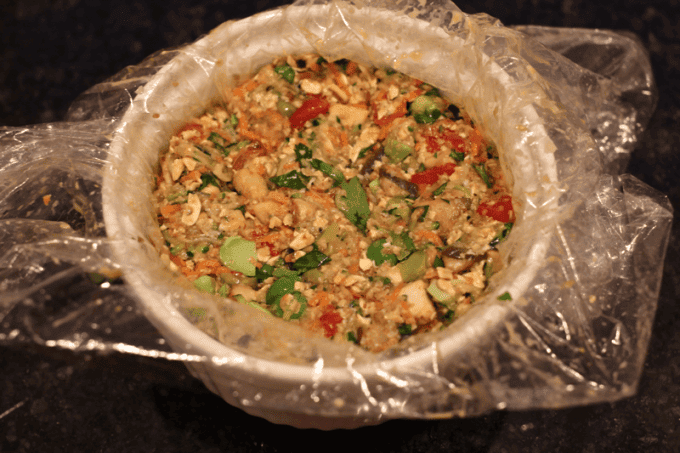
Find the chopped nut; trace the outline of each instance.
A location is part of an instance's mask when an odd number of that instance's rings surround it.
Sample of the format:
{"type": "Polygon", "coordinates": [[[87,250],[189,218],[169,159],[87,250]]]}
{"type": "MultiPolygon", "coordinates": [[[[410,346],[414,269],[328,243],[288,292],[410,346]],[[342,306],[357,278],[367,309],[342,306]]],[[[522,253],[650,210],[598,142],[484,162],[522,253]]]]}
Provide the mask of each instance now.
{"type": "Polygon", "coordinates": [[[172,163],[170,167],[170,171],[173,181],[178,179],[181,175],[184,169],[184,164],[182,160],[180,159],[175,159],[172,163]]]}
{"type": "Polygon", "coordinates": [[[183,163],[189,171],[193,171],[196,168],[197,164],[196,160],[190,157],[185,157],[181,159],[183,163]]]}
{"type": "Polygon", "coordinates": [[[201,212],[201,202],[199,197],[195,194],[188,194],[188,200],[185,206],[181,220],[182,223],[189,226],[194,225],[197,221],[201,212]]]}
{"type": "Polygon", "coordinates": [[[307,231],[303,231],[303,232],[295,234],[294,238],[289,245],[292,249],[298,250],[302,249],[314,243],[315,239],[314,235],[311,234],[307,231]]]}
{"type": "Polygon", "coordinates": [[[361,269],[362,270],[366,271],[372,267],[374,265],[373,264],[372,260],[368,259],[363,259],[363,258],[359,260],[359,266],[361,269]]]}
{"type": "Polygon", "coordinates": [[[300,83],[302,90],[310,94],[320,94],[322,90],[321,84],[318,82],[308,79],[303,79],[300,83]]]}

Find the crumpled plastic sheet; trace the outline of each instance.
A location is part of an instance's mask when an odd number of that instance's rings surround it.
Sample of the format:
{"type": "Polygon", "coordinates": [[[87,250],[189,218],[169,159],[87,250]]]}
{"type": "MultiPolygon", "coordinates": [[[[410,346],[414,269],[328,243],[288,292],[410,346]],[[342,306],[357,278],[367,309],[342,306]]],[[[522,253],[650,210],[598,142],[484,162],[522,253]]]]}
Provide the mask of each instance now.
{"type": "MultiPolygon", "coordinates": [[[[123,352],[184,362],[211,390],[255,415],[296,426],[351,427],[393,418],[430,418],[475,416],[496,409],[558,408],[620,399],[635,393],[651,332],[673,211],[666,197],[623,171],[655,106],[657,96],[648,57],[635,37],[610,31],[521,26],[509,29],[485,14],[466,16],[449,2],[302,2],[266,14],[265,24],[283,21],[328,58],[350,57],[336,41],[357,41],[367,54],[363,61],[390,65],[438,86],[436,67],[419,74],[405,55],[383,52],[379,41],[395,40],[401,26],[382,23],[372,31],[355,18],[362,9],[383,10],[409,20],[424,20],[451,42],[463,42],[449,57],[472,66],[473,78],[453,87],[440,87],[452,100],[461,102],[501,150],[505,139],[537,144],[535,129],[517,127],[519,138],[503,135],[503,121],[530,121],[520,113],[528,104],[536,110],[553,148],[555,179],[540,187],[541,196],[533,199],[516,186],[514,198],[525,210],[501,251],[509,268],[536,267],[512,301],[498,301],[495,296],[512,285],[513,272],[493,282],[489,296],[479,304],[482,317],[489,306],[503,313],[487,330],[472,333],[476,340],[448,355],[439,350],[439,342],[451,332],[464,332],[469,314],[444,331],[396,351],[373,355],[346,346],[339,350],[324,339],[313,341],[307,366],[314,369],[315,384],[261,386],[254,377],[230,377],[232,362],[172,348],[149,326],[124,275],[138,270],[112,251],[123,238],[107,236],[102,213],[102,186],[107,167],[117,161],[110,153],[112,139],[126,127],[125,112],[144,109],[159,74],[178,57],[190,58],[209,73],[225,54],[194,46],[161,51],[86,91],[73,103],[64,122],[0,130],[0,342],[4,344],[34,343],[77,351],[123,352]],[[507,89],[489,93],[481,74],[493,65],[512,77],[507,89]],[[389,360],[415,351],[431,355],[426,365],[389,367],[389,360]],[[334,366],[346,369],[349,385],[339,386],[325,379],[325,369],[334,366]],[[531,246],[534,221],[546,245],[538,254],[531,246]],[[358,364],[372,371],[371,377],[358,371],[358,364]],[[306,14],[316,8],[327,8],[324,14],[306,14]],[[491,106],[502,121],[492,119],[491,106]]],[[[227,22],[205,38],[219,42],[220,32],[235,26],[227,22]]],[[[255,29],[225,47],[247,44],[255,29]]],[[[506,153],[510,174],[519,175],[511,154],[506,153]]],[[[270,328],[283,335],[295,335],[295,331],[279,326],[270,328]]],[[[231,82],[220,75],[213,82],[222,89],[231,82]]],[[[254,356],[275,361],[285,359],[253,351],[254,356]]],[[[248,349],[225,342],[247,356],[248,349]]]]}

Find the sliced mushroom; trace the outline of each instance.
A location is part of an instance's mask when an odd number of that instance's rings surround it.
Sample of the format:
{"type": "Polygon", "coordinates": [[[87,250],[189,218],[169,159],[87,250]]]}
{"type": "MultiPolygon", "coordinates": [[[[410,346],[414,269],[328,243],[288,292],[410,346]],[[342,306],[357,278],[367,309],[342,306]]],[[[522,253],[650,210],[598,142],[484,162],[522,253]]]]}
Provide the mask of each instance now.
{"type": "Polygon", "coordinates": [[[395,175],[387,169],[382,166],[379,171],[379,176],[387,179],[399,187],[407,192],[410,198],[418,198],[419,194],[419,190],[416,184],[399,177],[395,175]]]}

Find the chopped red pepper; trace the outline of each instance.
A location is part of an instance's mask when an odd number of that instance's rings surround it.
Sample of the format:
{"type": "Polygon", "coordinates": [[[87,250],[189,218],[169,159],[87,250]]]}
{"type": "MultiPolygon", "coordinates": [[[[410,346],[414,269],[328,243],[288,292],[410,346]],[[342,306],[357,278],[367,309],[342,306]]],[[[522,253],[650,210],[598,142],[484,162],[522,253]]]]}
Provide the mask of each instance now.
{"type": "Polygon", "coordinates": [[[338,313],[332,305],[328,305],[325,309],[325,312],[320,316],[319,320],[325,332],[324,334],[326,338],[331,338],[337,333],[338,329],[337,325],[343,321],[343,317],[338,313]]]}
{"type": "Polygon", "coordinates": [[[270,256],[275,257],[273,256],[278,256],[280,253],[272,243],[268,242],[262,242],[262,245],[266,246],[269,250],[270,254],[270,256]]]}
{"type": "Polygon", "coordinates": [[[498,200],[494,201],[482,202],[477,209],[478,213],[504,223],[514,222],[514,213],[511,196],[507,195],[503,195],[498,200]]]}
{"type": "Polygon", "coordinates": [[[407,105],[405,101],[397,106],[395,112],[382,118],[377,118],[377,110],[375,110],[374,117],[374,123],[381,127],[389,124],[396,119],[405,116],[407,112],[407,105]]]}
{"type": "Polygon", "coordinates": [[[441,132],[432,132],[424,134],[427,146],[427,150],[431,153],[438,153],[441,149],[441,145],[439,139],[448,144],[451,149],[460,152],[466,152],[465,146],[465,142],[457,132],[444,128],[442,128],[441,132]]]}
{"type": "Polygon", "coordinates": [[[438,180],[440,175],[447,174],[445,175],[450,175],[454,173],[456,167],[456,163],[449,163],[439,166],[433,167],[422,172],[414,174],[411,178],[411,182],[418,184],[430,185],[436,183],[438,180]]]}
{"type": "Polygon", "coordinates": [[[290,120],[291,127],[298,129],[302,128],[306,122],[313,119],[322,114],[327,113],[330,107],[330,103],[322,96],[316,96],[308,99],[291,115],[290,120]]]}

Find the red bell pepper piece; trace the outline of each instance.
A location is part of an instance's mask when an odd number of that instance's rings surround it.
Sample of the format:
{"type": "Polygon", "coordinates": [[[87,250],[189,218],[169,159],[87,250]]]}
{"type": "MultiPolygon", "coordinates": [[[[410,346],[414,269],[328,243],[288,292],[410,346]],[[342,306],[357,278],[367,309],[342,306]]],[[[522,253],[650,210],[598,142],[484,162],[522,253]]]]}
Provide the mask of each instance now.
{"type": "Polygon", "coordinates": [[[514,213],[511,196],[507,195],[503,195],[498,200],[494,201],[482,202],[477,209],[478,213],[504,223],[514,222],[514,213]]]}
{"type": "Polygon", "coordinates": [[[322,96],[316,96],[308,99],[291,115],[290,120],[291,127],[298,129],[302,128],[306,122],[313,119],[322,114],[327,113],[330,107],[330,103],[322,96]]]}
{"type": "Polygon", "coordinates": [[[411,182],[418,184],[430,185],[436,183],[442,174],[450,175],[454,173],[456,167],[456,163],[449,163],[439,166],[433,167],[422,172],[414,174],[411,178],[411,182]]]}
{"type": "Polygon", "coordinates": [[[319,320],[325,332],[324,336],[328,338],[332,338],[336,334],[338,329],[337,325],[343,321],[343,317],[330,305],[326,307],[325,312],[320,316],[319,320]]]}

